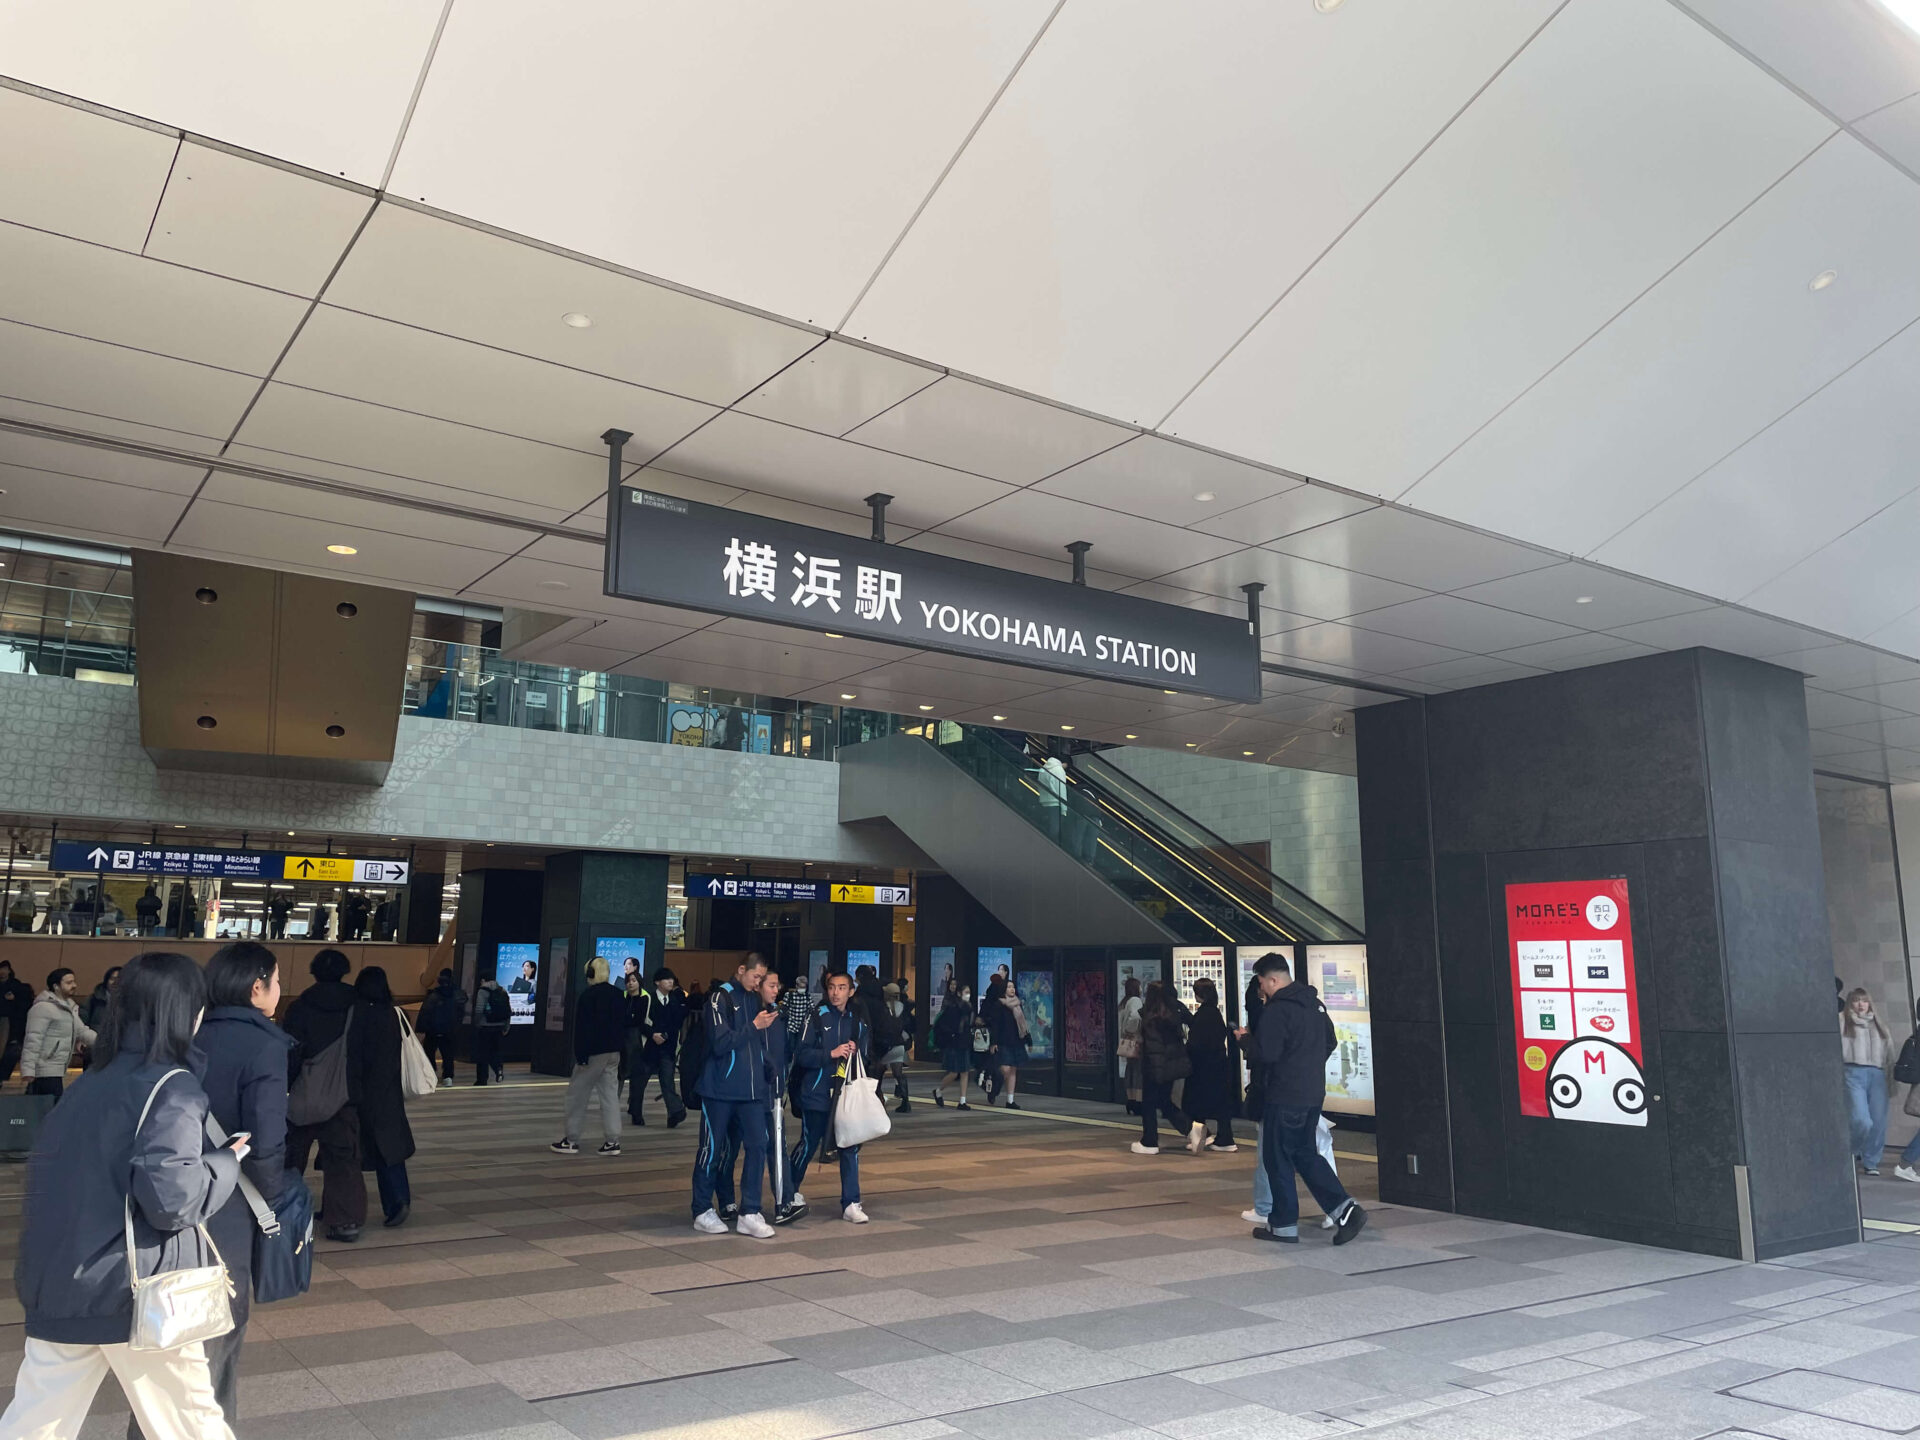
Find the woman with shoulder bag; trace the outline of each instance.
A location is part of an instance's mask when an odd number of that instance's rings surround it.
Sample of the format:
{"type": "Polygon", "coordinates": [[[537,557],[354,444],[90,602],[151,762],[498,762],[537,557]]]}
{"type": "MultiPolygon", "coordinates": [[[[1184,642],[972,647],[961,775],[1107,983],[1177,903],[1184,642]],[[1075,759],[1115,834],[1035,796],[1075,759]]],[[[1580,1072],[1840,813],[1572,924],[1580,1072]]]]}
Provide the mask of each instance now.
{"type": "Polygon", "coordinates": [[[971,1110],[967,1097],[969,1074],[972,1069],[973,1010],[970,993],[965,986],[950,986],[945,993],[934,1027],[934,1039],[942,1058],[942,1076],[933,1088],[932,1095],[936,1108],[945,1108],[944,1089],[948,1081],[957,1081],[961,1087],[957,1109],[971,1110]]]}
{"type": "Polygon", "coordinates": [[[1005,975],[996,975],[990,983],[982,1008],[988,1026],[992,1048],[991,1061],[997,1068],[1007,1100],[1006,1108],[1017,1109],[1017,1072],[1020,1065],[1027,1063],[1027,1029],[1021,1001],[1005,975]]]}
{"type": "Polygon", "coordinates": [[[1189,1013],[1161,981],[1148,985],[1141,1015],[1142,1062],[1143,1066],[1142,1137],[1131,1145],[1133,1153],[1145,1155],[1159,1154],[1158,1117],[1163,1112],[1173,1128],[1188,1132],[1187,1150],[1197,1155],[1205,1138],[1205,1125],[1188,1117],[1171,1099],[1172,1083],[1186,1078],[1193,1072],[1184,1034],[1189,1013]]]}
{"type": "Polygon", "coordinates": [[[1204,977],[1193,984],[1195,1006],[1189,1026],[1187,1044],[1191,1070],[1183,1095],[1184,1109],[1195,1121],[1215,1123],[1215,1138],[1205,1146],[1210,1151],[1231,1153],[1237,1150],[1232,1122],[1240,1112],[1241,1094],[1238,1045],[1223,1016],[1216,984],[1204,977]]]}
{"type": "Polygon", "coordinates": [[[1126,979],[1123,998],[1118,1015],[1118,1040],[1116,1046],[1116,1056],[1121,1065],[1126,1101],[1125,1112],[1130,1115],[1139,1115],[1141,1098],[1140,1033],[1140,1017],[1143,1006],[1140,981],[1133,975],[1126,979]]]}
{"type": "MultiPolygon", "coordinates": [[[[1920,1117],[1920,1002],[1915,1003],[1916,1030],[1905,1041],[1894,1071],[1895,1079],[1909,1086],[1902,1110],[1907,1116],[1920,1117]]],[[[1920,1130],[1904,1147],[1895,1169],[1896,1178],[1913,1183],[1920,1183],[1920,1130]]]]}
{"type": "Polygon", "coordinates": [[[1891,1058],[1891,1037],[1874,1010],[1869,992],[1858,987],[1846,995],[1847,1007],[1841,1018],[1843,1069],[1850,1109],[1850,1148],[1866,1175],[1877,1176],[1885,1146],[1888,1090],[1887,1067],[1891,1058]]]}
{"type": "Polygon", "coordinates": [[[386,1227],[404,1225],[410,1214],[410,1189],[406,1162],[416,1151],[406,1113],[401,1064],[402,1026],[383,967],[366,966],[355,976],[354,987],[364,1006],[365,1050],[358,1100],[362,1168],[375,1174],[386,1227]]]}
{"type": "Polygon", "coordinates": [[[205,1344],[232,1328],[221,1258],[203,1226],[233,1195],[248,1146],[245,1135],[214,1149],[205,1135],[208,1096],[186,1066],[209,996],[200,968],[183,955],[154,951],[127,962],[95,1046],[95,1062],[48,1115],[32,1151],[16,1279],[27,1339],[12,1401],[0,1423],[0,1434],[20,1440],[74,1440],[100,1384],[111,1370],[150,1440],[233,1440],[212,1384],[205,1344]]]}

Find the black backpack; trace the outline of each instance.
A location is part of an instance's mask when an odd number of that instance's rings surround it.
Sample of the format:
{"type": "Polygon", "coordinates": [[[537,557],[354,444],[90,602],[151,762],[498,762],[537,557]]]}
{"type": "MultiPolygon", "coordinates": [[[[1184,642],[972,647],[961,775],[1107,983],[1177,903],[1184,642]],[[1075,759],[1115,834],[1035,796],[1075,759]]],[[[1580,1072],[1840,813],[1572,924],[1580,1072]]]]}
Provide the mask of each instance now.
{"type": "Polygon", "coordinates": [[[679,1082],[683,1103],[690,1108],[699,1108],[701,1103],[697,1087],[710,1051],[710,1044],[707,1026],[707,1011],[712,997],[706,997],[698,1007],[693,1008],[685,1024],[685,1030],[679,1054],[679,1082]]]}
{"type": "Polygon", "coordinates": [[[1893,1070],[1893,1077],[1897,1082],[1912,1085],[1920,1085],[1920,1051],[1916,1047],[1916,1041],[1920,1039],[1920,1035],[1910,1035],[1905,1042],[1893,1070]]]}
{"type": "Polygon", "coordinates": [[[506,992],[497,986],[488,990],[484,1011],[485,1018],[490,1022],[496,1024],[509,1024],[511,1019],[511,1003],[506,992]]]}

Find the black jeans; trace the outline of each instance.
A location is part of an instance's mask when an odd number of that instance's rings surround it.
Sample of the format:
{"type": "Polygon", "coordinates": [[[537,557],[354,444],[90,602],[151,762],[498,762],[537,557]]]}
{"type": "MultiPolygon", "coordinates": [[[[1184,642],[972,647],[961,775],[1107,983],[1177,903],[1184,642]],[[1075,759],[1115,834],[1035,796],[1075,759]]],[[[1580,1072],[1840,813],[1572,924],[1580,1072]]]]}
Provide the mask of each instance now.
{"type": "Polygon", "coordinates": [[[29,1080],[26,1087],[25,1093],[29,1095],[46,1095],[58,1098],[64,1093],[64,1076],[61,1077],[40,1077],[29,1080]]]}
{"type": "Polygon", "coordinates": [[[492,1080],[494,1071],[498,1066],[498,1056],[504,1032],[499,1028],[476,1027],[473,1033],[473,1055],[477,1073],[475,1084],[486,1085],[492,1080]]]}
{"type": "Polygon", "coordinates": [[[318,1144],[320,1168],[324,1182],[319,1218],[327,1228],[360,1228],[365,1222],[367,1211],[367,1192],[361,1161],[357,1110],[351,1103],[321,1124],[290,1126],[285,1160],[289,1169],[304,1173],[313,1147],[318,1144]]]}
{"type": "Polygon", "coordinates": [[[455,1077],[455,1064],[452,1052],[451,1036],[443,1032],[423,1031],[416,1032],[429,1063],[435,1063],[436,1053],[439,1058],[437,1064],[443,1077],[450,1080],[455,1077]]]}
{"type": "Polygon", "coordinates": [[[1321,1113],[1319,1107],[1286,1107],[1269,1104],[1261,1121],[1261,1159],[1274,1198],[1268,1225],[1277,1232],[1297,1228],[1299,1214],[1295,1175],[1305,1183],[1324,1214],[1335,1215],[1351,1200],[1329,1163],[1318,1152],[1318,1126],[1321,1113]]]}
{"type": "Polygon", "coordinates": [[[1141,1106],[1142,1130],[1141,1143],[1149,1147],[1158,1147],[1158,1117],[1163,1111],[1169,1124],[1183,1136],[1191,1129],[1192,1120],[1171,1101],[1171,1090],[1173,1082],[1148,1079],[1144,1082],[1141,1106]]]}
{"type": "Polygon", "coordinates": [[[670,1120],[685,1113],[685,1107],[675,1081],[675,1053],[670,1045],[654,1046],[647,1044],[640,1047],[633,1059],[629,1095],[629,1114],[634,1123],[644,1125],[642,1108],[649,1078],[657,1078],[663,1100],[670,1120]]]}

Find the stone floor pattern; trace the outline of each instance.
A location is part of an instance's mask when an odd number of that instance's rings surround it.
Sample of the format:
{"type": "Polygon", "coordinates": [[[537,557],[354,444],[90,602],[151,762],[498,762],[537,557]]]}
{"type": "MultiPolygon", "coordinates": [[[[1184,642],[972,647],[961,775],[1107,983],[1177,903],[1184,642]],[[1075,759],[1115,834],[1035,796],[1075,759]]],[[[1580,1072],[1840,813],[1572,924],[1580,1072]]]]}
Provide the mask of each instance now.
{"type": "MultiPolygon", "coordinates": [[[[1086,1122],[1115,1112],[1038,1099],[1026,1114],[916,1110],[865,1154],[866,1228],[821,1213],[763,1243],[688,1229],[687,1174],[695,1128],[629,1130],[622,1159],[550,1156],[563,1091],[549,1084],[444,1091],[415,1105],[414,1221],[399,1231],[372,1228],[358,1247],[322,1245],[309,1297],[255,1310],[245,1351],[241,1440],[611,1439],[615,1437],[912,1440],[963,1434],[995,1440],[1279,1440],[1348,1434],[1506,1440],[1764,1435],[1786,1440],[1866,1440],[1920,1429],[1920,1233],[1904,1187],[1875,1181],[1892,1217],[1869,1243],[1767,1265],[1744,1265],[1427,1212],[1381,1207],[1359,1242],[1335,1251],[1316,1230],[1295,1250],[1254,1242],[1243,1222],[1252,1155],[1132,1157],[1124,1130],[1086,1122]]],[[[22,1338],[10,1284],[0,1298],[0,1374],[13,1375],[22,1338]]],[[[20,1173],[0,1173],[0,1236],[12,1271],[20,1173]]],[[[86,1435],[123,1435],[125,1402],[109,1381],[86,1435]]],[[[1372,1193],[1372,1166],[1351,1157],[1342,1164],[1359,1193],[1372,1193]]]]}

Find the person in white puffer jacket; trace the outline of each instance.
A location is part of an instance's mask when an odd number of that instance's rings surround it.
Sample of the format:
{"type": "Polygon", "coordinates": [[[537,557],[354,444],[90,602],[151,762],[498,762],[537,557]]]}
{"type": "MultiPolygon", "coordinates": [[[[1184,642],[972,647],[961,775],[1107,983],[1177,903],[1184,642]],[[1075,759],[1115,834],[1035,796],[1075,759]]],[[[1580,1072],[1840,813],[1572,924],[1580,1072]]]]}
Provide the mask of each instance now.
{"type": "Polygon", "coordinates": [[[95,1032],[85,1025],[74,997],[78,987],[73,970],[61,966],[48,974],[47,987],[30,1007],[20,1062],[22,1074],[28,1080],[27,1093],[59,1096],[63,1093],[65,1075],[77,1046],[94,1044],[95,1032]]]}

